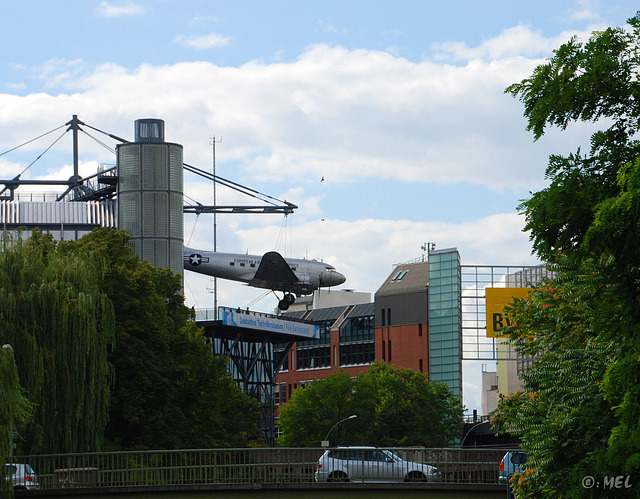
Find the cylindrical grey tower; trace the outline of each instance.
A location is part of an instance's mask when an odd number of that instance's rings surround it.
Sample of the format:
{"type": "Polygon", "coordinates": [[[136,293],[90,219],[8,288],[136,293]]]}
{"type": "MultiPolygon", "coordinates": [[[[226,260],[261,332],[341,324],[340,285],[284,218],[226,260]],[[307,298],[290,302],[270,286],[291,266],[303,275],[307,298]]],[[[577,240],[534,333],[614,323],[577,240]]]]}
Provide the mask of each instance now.
{"type": "Polygon", "coordinates": [[[118,226],[130,235],[130,245],[142,260],[146,260],[157,267],[169,268],[174,272],[183,275],[183,150],[182,145],[164,142],[164,121],[157,119],[141,119],[135,121],[135,142],[117,145],[118,181],[118,226]]]}

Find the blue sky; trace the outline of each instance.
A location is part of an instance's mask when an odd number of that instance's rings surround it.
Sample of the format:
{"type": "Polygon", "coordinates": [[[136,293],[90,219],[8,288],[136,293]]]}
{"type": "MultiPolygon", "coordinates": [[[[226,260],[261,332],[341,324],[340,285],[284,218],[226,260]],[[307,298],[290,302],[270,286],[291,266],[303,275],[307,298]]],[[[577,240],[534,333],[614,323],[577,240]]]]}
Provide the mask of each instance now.
{"type": "MultiPolygon", "coordinates": [[[[545,186],[544,172],[549,154],[567,154],[588,145],[589,125],[571,125],[566,132],[551,130],[536,143],[525,129],[522,104],[504,93],[505,87],[526,77],[562,43],[575,35],[585,40],[593,30],[622,25],[638,8],[633,1],[411,1],[215,1],[179,0],[29,1],[3,3],[0,31],[0,153],[68,122],[74,114],[93,127],[132,140],[134,120],[149,117],[165,119],[166,140],[184,145],[185,163],[211,170],[213,135],[216,139],[217,174],[301,207],[286,221],[277,216],[218,216],[218,250],[259,253],[275,249],[294,257],[323,258],[348,276],[344,287],[374,294],[394,265],[418,257],[425,242],[436,242],[439,248],[458,247],[463,264],[525,265],[536,263],[516,207],[523,198],[545,186]]],[[[71,139],[68,133],[29,168],[22,178],[68,178],[72,174],[71,139]]],[[[232,282],[219,285],[219,304],[271,311],[278,301],[272,295],[258,301],[263,292],[232,282]]],[[[11,178],[25,170],[62,131],[0,157],[0,178],[11,178]]],[[[94,174],[98,164],[115,164],[114,154],[82,135],[80,141],[81,175],[94,174]]],[[[185,218],[185,239],[191,247],[213,248],[212,217],[185,218]]],[[[186,302],[199,308],[212,306],[209,279],[186,273],[186,302]]],[[[208,205],[212,200],[212,187],[197,176],[185,174],[185,195],[208,205]]],[[[219,204],[252,204],[251,200],[218,188],[219,204]]]]}

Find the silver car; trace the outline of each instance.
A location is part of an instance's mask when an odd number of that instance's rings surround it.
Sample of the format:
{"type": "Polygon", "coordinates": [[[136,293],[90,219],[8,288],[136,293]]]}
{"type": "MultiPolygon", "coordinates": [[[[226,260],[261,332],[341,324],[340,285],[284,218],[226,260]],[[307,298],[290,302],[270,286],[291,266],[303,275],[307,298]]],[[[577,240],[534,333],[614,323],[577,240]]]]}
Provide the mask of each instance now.
{"type": "Polygon", "coordinates": [[[315,481],[320,482],[353,481],[381,482],[398,481],[427,481],[438,480],[440,476],[436,467],[427,464],[408,461],[402,459],[391,451],[372,447],[340,447],[325,451],[317,463],[315,475],[315,481]]]}
{"type": "Polygon", "coordinates": [[[499,470],[499,477],[498,479],[501,484],[506,484],[514,473],[523,473],[527,460],[527,456],[525,452],[519,451],[509,451],[504,456],[500,463],[499,470]]]}
{"type": "Polygon", "coordinates": [[[7,482],[11,481],[13,483],[14,489],[25,489],[30,490],[35,489],[39,489],[39,485],[38,478],[34,470],[28,464],[10,463],[5,464],[4,472],[7,482]]]}

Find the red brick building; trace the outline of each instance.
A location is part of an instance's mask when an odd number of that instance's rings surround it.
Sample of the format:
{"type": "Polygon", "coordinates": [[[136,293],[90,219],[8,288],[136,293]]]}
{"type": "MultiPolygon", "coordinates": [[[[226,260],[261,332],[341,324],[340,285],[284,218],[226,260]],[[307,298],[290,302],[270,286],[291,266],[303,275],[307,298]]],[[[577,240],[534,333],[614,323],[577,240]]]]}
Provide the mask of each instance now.
{"type": "Polygon", "coordinates": [[[294,390],[316,379],[323,379],[341,369],[354,375],[367,371],[369,365],[376,359],[396,366],[409,368],[419,372],[429,372],[428,296],[429,264],[425,260],[420,262],[398,265],[388,277],[377,292],[373,303],[350,305],[287,313],[286,315],[301,319],[314,321],[320,324],[320,339],[297,342],[289,352],[285,364],[277,375],[274,393],[276,409],[288,400],[294,390]]]}

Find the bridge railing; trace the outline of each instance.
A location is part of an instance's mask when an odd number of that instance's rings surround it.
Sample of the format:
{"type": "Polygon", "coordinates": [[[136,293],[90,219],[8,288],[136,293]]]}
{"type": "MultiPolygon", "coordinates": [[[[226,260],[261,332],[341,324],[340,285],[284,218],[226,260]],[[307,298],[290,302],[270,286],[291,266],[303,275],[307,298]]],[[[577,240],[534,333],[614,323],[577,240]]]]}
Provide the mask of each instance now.
{"type": "MultiPolygon", "coordinates": [[[[313,482],[318,460],[326,449],[322,448],[243,448],[234,449],[168,450],[36,455],[14,457],[13,462],[29,464],[36,472],[41,489],[96,487],[175,486],[184,485],[262,483],[298,483],[313,482]]],[[[498,484],[499,462],[506,451],[493,449],[456,449],[395,448],[390,450],[405,460],[428,464],[438,468],[439,480],[450,483],[498,484]]]]}

